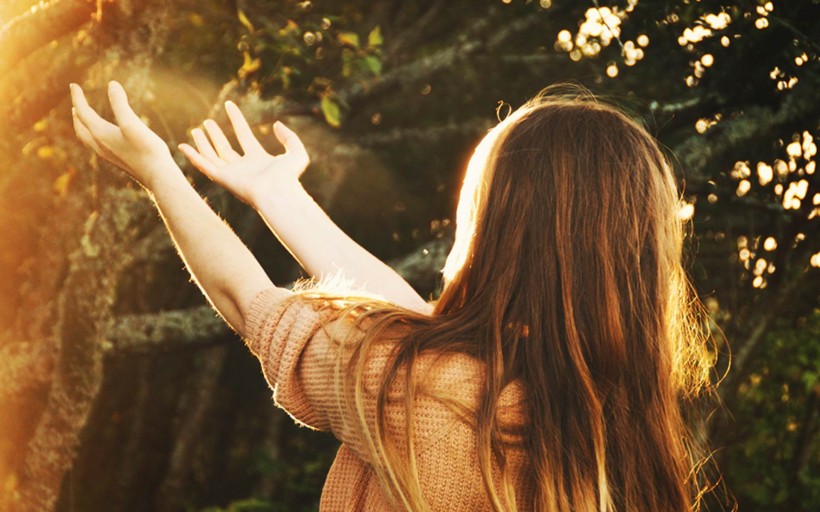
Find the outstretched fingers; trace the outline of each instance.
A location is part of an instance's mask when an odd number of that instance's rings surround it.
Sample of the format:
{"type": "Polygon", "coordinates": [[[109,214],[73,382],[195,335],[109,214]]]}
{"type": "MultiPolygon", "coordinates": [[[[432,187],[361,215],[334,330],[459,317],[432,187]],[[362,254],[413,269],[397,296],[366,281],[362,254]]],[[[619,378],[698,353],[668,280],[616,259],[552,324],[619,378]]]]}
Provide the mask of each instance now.
{"type": "Polygon", "coordinates": [[[239,158],[238,154],[232,147],[229,141],[215,121],[209,119],[202,123],[219,157],[226,162],[230,162],[239,158]]]}
{"type": "MultiPolygon", "coordinates": [[[[119,135],[120,131],[118,127],[104,119],[91,108],[80,86],[76,84],[70,84],[72,102],[76,116],[82,124],[87,130],[88,134],[95,142],[101,140],[109,140],[114,136],[119,135]]],[[[101,144],[97,143],[98,147],[101,144]]]]}
{"type": "Polygon", "coordinates": [[[72,120],[76,135],[85,146],[97,153],[101,153],[101,148],[88,129],[79,118],[77,113],[76,106],[72,110],[72,120]]]}
{"type": "Polygon", "coordinates": [[[210,141],[202,129],[196,128],[192,130],[191,134],[196,147],[201,156],[209,160],[215,164],[220,164],[222,161],[217,153],[212,146],[210,141]]]}
{"type": "Polygon", "coordinates": [[[178,145],[179,149],[194,166],[211,179],[217,180],[220,173],[219,165],[209,158],[203,155],[201,151],[196,149],[188,144],[184,143],[178,145]]]}
{"type": "Polygon", "coordinates": [[[306,161],[309,160],[307,152],[303,144],[297,135],[280,121],[276,121],[273,126],[276,137],[282,144],[285,148],[286,152],[306,161]]]}
{"type": "Polygon", "coordinates": [[[238,141],[244,153],[257,153],[264,152],[264,149],[253,133],[251,128],[238,106],[232,101],[225,102],[225,109],[235,133],[238,141]]]}
{"type": "Polygon", "coordinates": [[[126,92],[120,84],[115,81],[110,81],[108,88],[108,93],[111,106],[118,125],[125,135],[133,134],[138,129],[144,125],[139,117],[133,110],[128,101],[126,92]]]}
{"type": "Polygon", "coordinates": [[[99,143],[94,137],[91,132],[83,123],[79,117],[76,108],[72,108],[72,119],[75,132],[79,140],[88,148],[119,166],[123,167],[124,163],[118,158],[102,146],[99,143]]]}

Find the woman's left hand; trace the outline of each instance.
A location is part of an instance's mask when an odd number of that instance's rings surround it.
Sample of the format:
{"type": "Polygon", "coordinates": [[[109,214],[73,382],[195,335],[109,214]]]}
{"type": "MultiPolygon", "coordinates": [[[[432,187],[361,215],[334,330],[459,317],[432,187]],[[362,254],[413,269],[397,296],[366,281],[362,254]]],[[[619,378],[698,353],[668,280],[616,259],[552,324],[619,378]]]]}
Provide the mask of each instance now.
{"type": "Polygon", "coordinates": [[[90,107],[82,90],[77,84],[71,84],[72,109],[75,132],[83,144],[105,159],[117,165],[150,191],[157,179],[162,177],[163,172],[167,173],[169,168],[178,169],[165,142],[145,125],[129,105],[125,91],[118,82],[111,81],[108,88],[108,95],[117,124],[106,121],[90,107]]]}

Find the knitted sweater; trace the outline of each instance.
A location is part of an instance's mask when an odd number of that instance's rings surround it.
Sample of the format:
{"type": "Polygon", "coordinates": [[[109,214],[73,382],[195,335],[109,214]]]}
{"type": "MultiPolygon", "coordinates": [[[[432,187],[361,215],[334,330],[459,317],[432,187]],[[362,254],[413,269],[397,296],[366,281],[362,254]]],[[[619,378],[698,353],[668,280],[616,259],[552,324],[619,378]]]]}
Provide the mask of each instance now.
{"type": "MultiPolygon", "coordinates": [[[[331,318],[328,309],[320,307],[319,300],[299,297],[285,289],[273,288],[258,293],[247,311],[246,343],[260,362],[264,376],[273,391],[273,400],[298,422],[316,429],[331,431],[342,443],[325,482],[320,503],[320,511],[384,511],[394,510],[374,471],[366,441],[357,426],[355,411],[349,410],[336,392],[336,355],[339,345],[333,339],[342,339],[352,324],[349,320],[331,318]]],[[[422,494],[433,511],[492,511],[479,470],[475,429],[435,396],[444,396],[469,404],[477,404],[482,378],[480,363],[466,355],[439,357],[422,355],[417,362],[418,381],[424,390],[417,394],[412,422],[417,465],[422,494]]],[[[371,427],[375,424],[376,392],[394,340],[388,335],[377,343],[368,356],[364,377],[366,419],[371,427]]],[[[533,483],[529,477],[526,453],[518,441],[507,449],[506,463],[519,510],[532,510],[533,483]]],[[[388,437],[395,440],[399,453],[406,457],[405,407],[400,376],[389,390],[385,412],[388,437]]],[[[524,423],[523,390],[517,381],[502,391],[497,416],[500,424],[515,427],[524,423]]],[[[493,480],[500,491],[501,477],[497,462],[493,460],[493,480]]]]}

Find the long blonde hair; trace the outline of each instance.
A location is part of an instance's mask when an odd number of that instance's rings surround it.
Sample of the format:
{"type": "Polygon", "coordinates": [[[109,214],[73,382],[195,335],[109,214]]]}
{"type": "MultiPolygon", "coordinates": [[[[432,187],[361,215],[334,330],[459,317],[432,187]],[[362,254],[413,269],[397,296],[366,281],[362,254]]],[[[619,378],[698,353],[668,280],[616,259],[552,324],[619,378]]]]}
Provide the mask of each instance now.
{"type": "Polygon", "coordinates": [[[535,490],[534,509],[541,511],[688,511],[697,507],[696,457],[681,412],[681,400],[695,396],[708,384],[711,361],[698,308],[681,263],[685,224],[678,214],[680,198],[670,166],[652,136],[638,122],[579,88],[548,88],[496,126],[480,143],[468,167],[458,208],[456,242],[444,269],[445,287],[431,317],[378,302],[355,302],[341,311],[361,327],[340,370],[340,386],[368,445],[378,477],[396,504],[410,510],[429,510],[419,484],[413,444],[413,409],[418,386],[415,363],[422,354],[464,353],[478,360],[486,370],[478,405],[468,414],[476,432],[479,465],[489,500],[495,510],[517,510],[508,478],[497,488],[491,476],[494,461],[504,472],[505,446],[496,416],[500,392],[514,379],[524,384],[528,422],[523,435],[535,490]],[[362,377],[368,352],[386,331],[401,324],[405,328],[380,383],[375,428],[369,428],[364,413],[362,377]],[[401,375],[404,380],[407,440],[404,460],[395,440],[386,436],[384,413],[388,389],[401,375]]]}

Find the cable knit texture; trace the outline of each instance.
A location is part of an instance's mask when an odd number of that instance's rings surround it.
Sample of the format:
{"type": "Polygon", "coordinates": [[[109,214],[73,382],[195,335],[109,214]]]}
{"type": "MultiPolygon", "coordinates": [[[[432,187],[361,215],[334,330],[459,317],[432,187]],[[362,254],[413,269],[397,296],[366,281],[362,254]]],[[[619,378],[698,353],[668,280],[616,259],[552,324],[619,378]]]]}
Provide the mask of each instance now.
{"type": "MultiPolygon", "coordinates": [[[[247,314],[246,343],[260,363],[276,404],[287,411],[297,422],[319,430],[331,431],[342,443],[325,482],[320,504],[320,511],[385,511],[394,509],[374,472],[366,442],[357,426],[355,411],[347,409],[337,390],[342,384],[335,379],[338,342],[351,328],[351,320],[335,319],[331,310],[323,308],[319,299],[309,299],[280,288],[272,288],[259,293],[250,305],[247,314]]],[[[477,511],[492,510],[485,492],[478,464],[475,430],[435,396],[445,396],[470,404],[476,403],[481,386],[482,372],[479,362],[465,355],[440,357],[423,355],[417,363],[417,378],[420,386],[412,420],[416,456],[422,493],[433,511],[477,511]]],[[[387,338],[378,342],[368,356],[364,376],[366,418],[370,426],[375,425],[376,394],[395,339],[387,338]]],[[[516,491],[517,509],[531,510],[534,490],[525,452],[519,443],[513,443],[507,452],[508,474],[516,491]]],[[[385,412],[388,438],[393,440],[402,455],[406,455],[405,408],[401,374],[389,391],[385,412]]],[[[514,428],[524,423],[523,390],[516,381],[502,391],[498,411],[499,425],[514,428]]],[[[498,465],[493,465],[493,477],[498,490],[501,478],[498,465]]]]}

